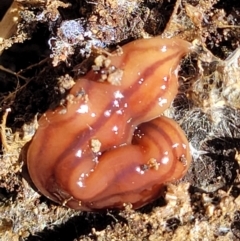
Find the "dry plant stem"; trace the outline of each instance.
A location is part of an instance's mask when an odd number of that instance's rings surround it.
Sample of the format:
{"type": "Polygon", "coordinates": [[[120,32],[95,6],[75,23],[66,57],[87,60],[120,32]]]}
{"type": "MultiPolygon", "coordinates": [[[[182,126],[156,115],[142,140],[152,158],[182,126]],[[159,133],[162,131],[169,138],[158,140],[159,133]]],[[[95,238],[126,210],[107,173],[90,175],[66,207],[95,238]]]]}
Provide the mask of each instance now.
{"type": "Polygon", "coordinates": [[[218,28],[240,28],[240,26],[236,25],[230,25],[220,24],[219,23],[218,28]]]}
{"type": "Polygon", "coordinates": [[[6,68],[1,65],[0,66],[0,70],[4,71],[5,72],[13,75],[26,81],[27,84],[31,79],[25,77],[19,74],[26,72],[26,71],[38,66],[41,66],[39,65],[43,64],[49,60],[49,57],[46,58],[37,63],[31,65],[24,69],[17,72],[17,73],[11,70],[6,68]]]}
{"type": "Polygon", "coordinates": [[[170,18],[163,33],[162,34],[163,37],[168,37],[168,33],[172,32],[171,31],[172,23],[174,23],[173,19],[176,18],[177,14],[177,12],[181,3],[182,0],[177,0],[175,4],[174,9],[170,18]]]}
{"type": "MultiPolygon", "coordinates": [[[[5,97],[4,97],[3,101],[9,101],[9,102],[15,98],[16,93],[26,87],[26,85],[34,78],[27,78],[19,74],[26,72],[26,71],[38,66],[42,65],[43,64],[49,60],[49,58],[47,57],[39,62],[31,65],[24,69],[17,72],[17,73],[0,65],[0,70],[4,71],[5,72],[13,75],[17,77],[15,78],[20,78],[24,80],[25,81],[24,85],[20,86],[17,87],[15,91],[10,93],[10,94],[5,97]]],[[[2,100],[0,103],[0,106],[3,105],[2,100]]],[[[44,67],[43,70],[41,71],[44,71],[44,67]]],[[[0,109],[1,111],[1,106],[0,109]]]]}
{"type": "MultiPolygon", "coordinates": [[[[0,46],[3,40],[8,38],[12,36],[16,30],[16,27],[19,19],[18,12],[18,5],[16,1],[13,1],[12,5],[11,6],[0,23],[0,46]]],[[[1,51],[0,53],[1,55],[1,51]]]]}
{"type": "Polygon", "coordinates": [[[6,122],[8,114],[11,110],[9,107],[8,109],[6,109],[4,114],[2,118],[2,122],[0,126],[0,131],[2,144],[5,150],[8,151],[10,150],[10,147],[7,142],[6,133],[6,122]]]}
{"type": "Polygon", "coordinates": [[[24,78],[24,80],[28,81],[30,80],[20,75],[22,73],[26,72],[26,71],[38,66],[40,66],[40,65],[45,63],[46,62],[51,58],[47,57],[46,58],[37,63],[31,65],[24,69],[19,71],[16,73],[12,72],[17,76],[23,78],[24,78]]]}
{"type": "Polygon", "coordinates": [[[14,72],[9,69],[6,68],[1,65],[0,66],[0,70],[1,70],[5,72],[13,75],[17,77],[18,78],[20,78],[26,81],[27,83],[29,79],[24,77],[25,76],[20,75],[19,73],[23,72],[24,71],[19,71],[18,73],[14,72]]]}

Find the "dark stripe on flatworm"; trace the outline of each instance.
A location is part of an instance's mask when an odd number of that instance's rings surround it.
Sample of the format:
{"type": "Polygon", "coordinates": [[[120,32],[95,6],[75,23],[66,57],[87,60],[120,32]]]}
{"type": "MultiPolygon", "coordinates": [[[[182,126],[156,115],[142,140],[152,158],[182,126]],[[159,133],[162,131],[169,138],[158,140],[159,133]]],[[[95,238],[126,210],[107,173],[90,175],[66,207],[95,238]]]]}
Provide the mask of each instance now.
{"type": "MultiPolygon", "coordinates": [[[[152,122],[148,122],[150,123],[145,123],[143,124],[148,126],[146,127],[152,129],[147,135],[147,136],[155,146],[158,146],[162,153],[165,151],[173,151],[173,157],[177,158],[171,162],[171,166],[167,173],[163,175],[161,175],[161,178],[162,182],[157,184],[160,186],[164,184],[164,179],[170,180],[169,179],[169,178],[174,171],[176,166],[176,161],[178,161],[178,157],[177,152],[173,150],[172,146],[173,142],[171,138],[166,131],[168,129],[162,129],[156,124],[152,122]],[[161,144],[161,139],[165,139],[169,145],[168,146],[169,150],[163,150],[160,144],[161,144]],[[156,131],[161,133],[160,136],[162,138],[157,139],[156,140],[156,136],[148,134],[153,132],[152,131],[156,132],[156,131]]],[[[99,194],[97,193],[93,201],[94,202],[102,202],[106,199],[109,199],[115,196],[122,196],[127,195],[125,196],[131,195],[133,190],[134,190],[134,193],[140,193],[145,191],[141,188],[137,189],[130,190],[126,192],[120,192],[116,194],[98,199],[99,198],[97,198],[99,194]]],[[[111,180],[111,183],[117,183],[117,179],[121,178],[122,173],[119,173],[119,175],[115,176],[115,178],[111,180]]],[[[155,185],[150,185],[156,183],[156,180],[153,180],[147,184],[146,190],[149,190],[149,188],[154,186],[155,185]]],[[[169,125],[171,129],[174,128],[172,123],[168,122],[168,120],[164,118],[161,118],[161,122],[163,121],[169,125]]],[[[182,140],[181,135],[176,131],[178,140],[181,144],[182,140]]],[[[130,168],[128,167],[132,166],[130,162],[127,168],[127,170],[131,170],[136,167],[130,168]]],[[[159,168],[164,168],[164,165],[160,165],[159,168]]],[[[139,175],[139,178],[141,178],[141,175],[139,175]]],[[[157,160],[158,162],[161,160],[157,160]]]]}
{"type": "MultiPolygon", "coordinates": [[[[146,124],[148,129],[153,129],[146,134],[151,139],[155,146],[157,146],[160,151],[161,149],[161,153],[159,152],[160,156],[163,152],[167,151],[172,153],[173,157],[177,154],[174,150],[173,152],[172,144],[173,146],[173,141],[166,131],[168,130],[168,126],[165,130],[165,127],[164,129],[160,127],[153,121],[151,123],[151,121],[147,123],[144,123],[145,126],[146,124]],[[161,140],[163,139],[167,142],[168,146],[167,145],[168,150],[162,148],[165,148],[161,146],[161,140]],[[159,137],[158,137],[153,134],[152,136],[151,133],[154,132],[158,132],[159,137]]],[[[175,164],[174,160],[173,160],[170,168],[168,172],[164,175],[161,176],[162,179],[166,179],[166,176],[169,176],[169,172],[170,174],[175,168],[175,164]]],[[[161,122],[163,122],[164,121],[167,125],[171,124],[165,118],[161,118],[161,122]]],[[[159,168],[165,168],[163,167],[165,166],[160,164],[159,168]]],[[[173,129],[172,125],[170,128],[173,129]]],[[[170,165],[168,164],[167,164],[165,165],[170,165]]],[[[159,159],[158,161],[160,161],[159,159]]],[[[179,136],[178,137],[179,139],[179,136]]]]}
{"type": "MultiPolygon", "coordinates": [[[[82,139],[82,143],[84,143],[90,140],[92,136],[95,136],[97,132],[101,127],[102,126],[106,125],[107,127],[107,122],[111,121],[111,117],[106,117],[104,116],[104,112],[102,112],[101,116],[103,117],[99,120],[98,118],[95,123],[91,125],[92,129],[88,136],[86,134],[84,139],[82,139]]],[[[74,138],[73,143],[69,144],[67,149],[63,150],[63,151],[58,157],[56,161],[58,163],[60,163],[65,160],[65,159],[69,154],[69,150],[73,150],[77,147],[79,147],[82,145],[77,138],[74,138]]],[[[155,63],[144,71],[142,75],[142,78],[147,78],[163,63],[175,57],[176,57],[176,53],[175,53],[166,58],[155,63]],[[151,71],[148,70],[150,69],[151,71]]],[[[138,91],[138,89],[142,86],[138,83],[137,79],[132,87],[132,88],[127,90],[123,92],[124,98],[128,99],[130,95],[138,91]]],[[[156,99],[153,99],[148,102],[142,112],[144,115],[144,112],[152,106],[153,102],[156,102],[156,99]]],[[[70,121],[75,118],[79,118],[79,116],[77,117],[74,115],[69,118],[63,122],[62,122],[58,124],[63,126],[64,122],[70,121]]],[[[112,109],[112,99],[109,104],[104,108],[104,111],[110,109],[112,109]]],[[[77,132],[76,136],[81,135],[81,133],[86,132],[82,131],[78,133],[77,132]]],[[[165,91],[168,90],[169,86],[168,85],[165,91]]],[[[170,81],[167,81],[166,83],[166,84],[170,81]]],[[[88,131],[87,127],[86,131],[88,131]]]]}

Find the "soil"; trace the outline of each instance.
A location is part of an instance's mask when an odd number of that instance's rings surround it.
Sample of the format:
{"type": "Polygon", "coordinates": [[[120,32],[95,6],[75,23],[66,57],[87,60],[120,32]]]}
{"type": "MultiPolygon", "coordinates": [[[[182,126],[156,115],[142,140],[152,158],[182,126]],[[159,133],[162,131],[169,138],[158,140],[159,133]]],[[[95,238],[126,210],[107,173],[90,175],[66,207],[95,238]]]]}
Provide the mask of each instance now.
{"type": "Polygon", "coordinates": [[[5,0],[0,2],[0,128],[1,137],[0,162],[0,240],[49,241],[132,240],[156,240],[173,241],[182,240],[211,241],[240,240],[240,177],[239,173],[240,153],[240,57],[240,0],[168,0],[104,0],[92,1],[70,0],[23,0],[9,1],[5,0]],[[179,92],[170,108],[165,114],[178,122],[186,133],[190,144],[193,159],[191,167],[185,177],[176,183],[166,184],[164,195],[154,202],[138,210],[133,210],[127,206],[123,211],[109,210],[93,213],[75,211],[56,204],[37,192],[28,175],[24,157],[24,152],[37,127],[37,120],[46,110],[55,108],[64,100],[75,79],[87,72],[91,68],[93,59],[100,50],[109,52],[126,43],[141,38],[157,36],[170,37],[177,36],[190,42],[195,46],[195,50],[182,60],[179,76],[179,92]],[[10,26],[6,32],[4,26],[10,26]]]}

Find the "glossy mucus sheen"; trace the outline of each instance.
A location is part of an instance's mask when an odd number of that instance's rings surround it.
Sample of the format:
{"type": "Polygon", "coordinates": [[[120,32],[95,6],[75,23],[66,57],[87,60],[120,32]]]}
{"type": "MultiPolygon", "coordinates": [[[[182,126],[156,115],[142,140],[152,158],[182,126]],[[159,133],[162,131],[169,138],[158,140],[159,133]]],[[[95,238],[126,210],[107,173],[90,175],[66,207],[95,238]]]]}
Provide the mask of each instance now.
{"type": "Polygon", "coordinates": [[[83,77],[78,79],[68,95],[66,104],[54,110],[49,110],[39,119],[39,127],[27,151],[27,163],[31,179],[42,194],[54,201],[75,209],[90,211],[108,208],[123,208],[125,204],[132,204],[133,208],[138,208],[157,198],[160,194],[164,183],[174,181],[182,177],[186,173],[191,161],[187,139],[181,129],[176,122],[161,115],[169,106],[177,93],[178,86],[177,75],[179,62],[182,57],[189,52],[190,44],[184,40],[176,39],[163,39],[159,37],[148,39],[137,40],[123,46],[121,54],[114,53],[108,57],[106,66],[97,70],[91,70],[83,77]],[[107,73],[105,82],[103,80],[102,73],[107,73]]]}

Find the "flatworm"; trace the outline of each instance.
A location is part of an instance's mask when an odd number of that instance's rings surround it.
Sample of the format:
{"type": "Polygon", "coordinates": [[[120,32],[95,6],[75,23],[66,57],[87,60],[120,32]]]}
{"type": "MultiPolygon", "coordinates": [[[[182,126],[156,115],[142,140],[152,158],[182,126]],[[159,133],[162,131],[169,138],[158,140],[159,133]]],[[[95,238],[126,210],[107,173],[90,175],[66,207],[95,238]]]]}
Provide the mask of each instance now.
{"type": "Polygon", "coordinates": [[[165,183],[179,179],[186,173],[191,161],[188,142],[183,132],[176,122],[160,115],[168,108],[178,91],[178,67],[180,59],[190,51],[190,43],[180,39],[163,39],[159,37],[137,40],[122,46],[122,54],[114,53],[106,58],[101,56],[96,59],[96,65],[84,76],[78,79],[68,95],[66,106],[61,106],[54,110],[49,110],[39,119],[39,127],[27,150],[27,163],[30,176],[39,191],[47,197],[54,201],[75,209],[90,211],[109,208],[123,208],[125,204],[131,204],[134,208],[138,208],[157,198],[160,194],[165,183]]]}

